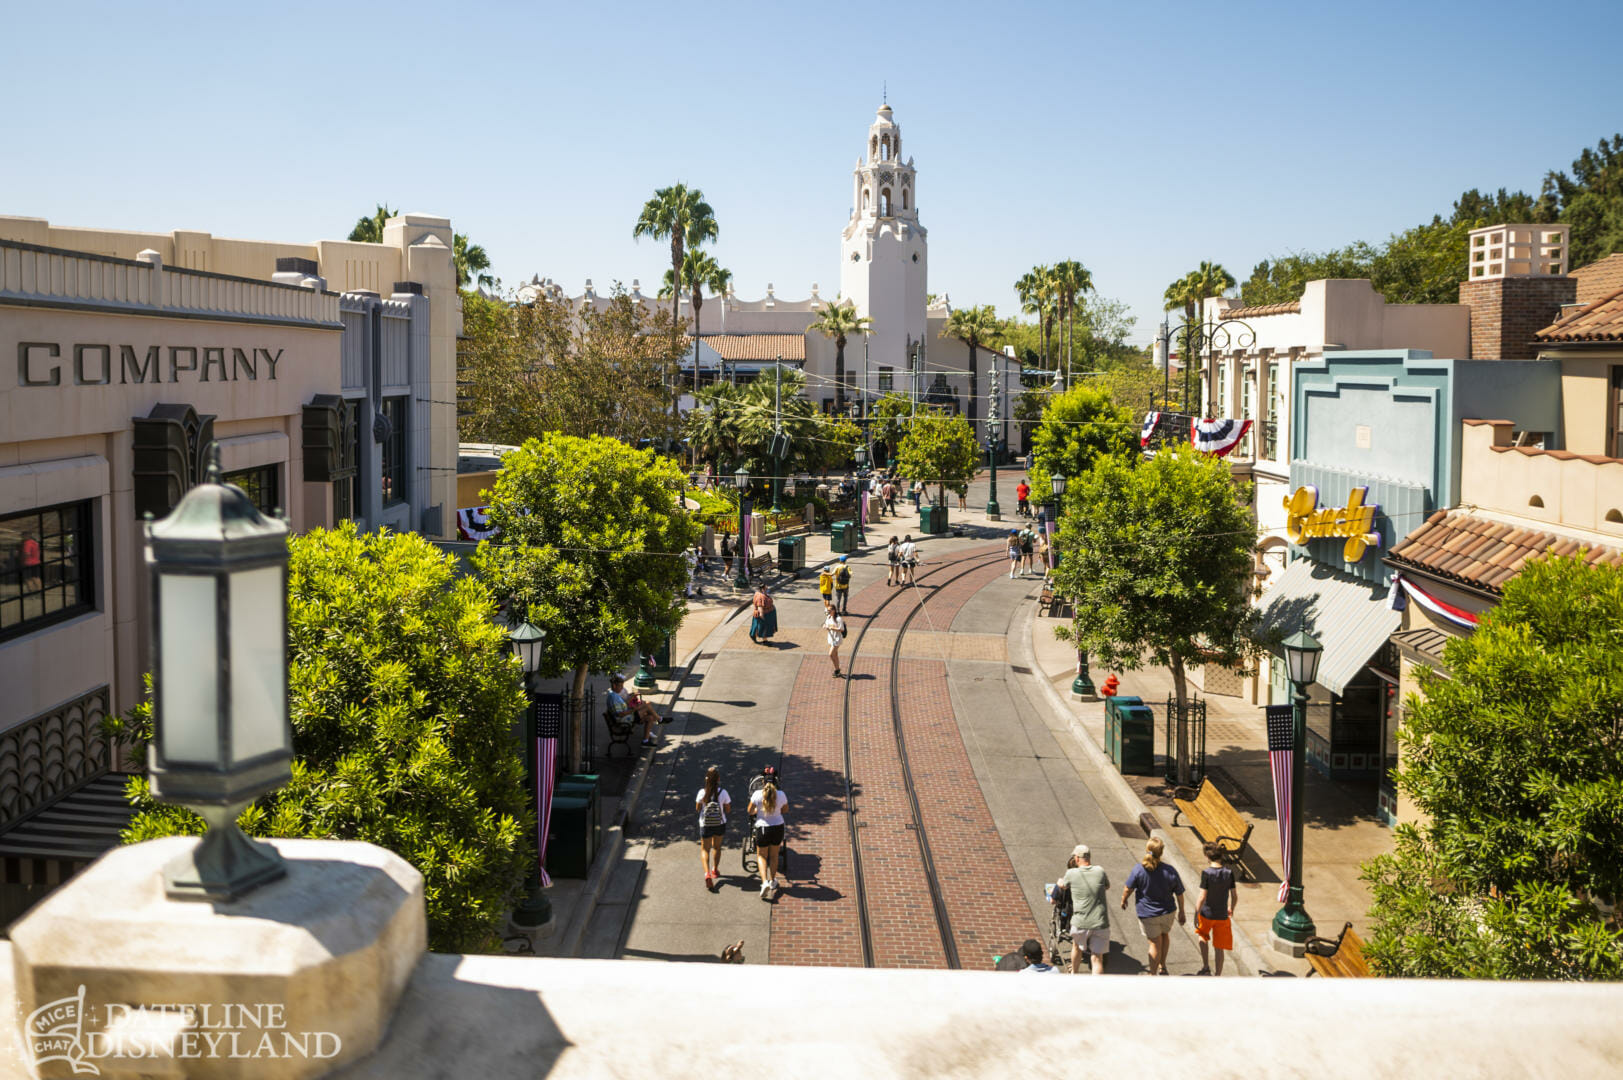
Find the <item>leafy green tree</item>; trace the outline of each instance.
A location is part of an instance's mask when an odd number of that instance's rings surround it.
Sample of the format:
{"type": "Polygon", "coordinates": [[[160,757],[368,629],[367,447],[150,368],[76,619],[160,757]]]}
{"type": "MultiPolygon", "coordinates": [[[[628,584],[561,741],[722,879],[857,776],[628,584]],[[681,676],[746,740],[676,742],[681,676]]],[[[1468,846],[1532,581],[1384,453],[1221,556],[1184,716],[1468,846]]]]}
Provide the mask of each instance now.
{"type": "Polygon", "coordinates": [[[1553,171],[1547,175],[1538,204],[1546,213],[1536,221],[1554,220],[1571,225],[1570,266],[1580,267],[1623,249],[1623,135],[1615,134],[1609,139],[1601,138],[1594,149],[1585,148],[1571,164],[1571,172],[1553,171]]]}
{"type": "Polygon", "coordinates": [[[817,416],[816,444],[819,464],[822,470],[843,468],[852,461],[856,447],[862,443],[861,429],[855,421],[844,415],[817,416]]]}
{"type": "MultiPolygon", "coordinates": [[[[1227,463],[1180,446],[1164,449],[1144,462],[1109,454],[1097,456],[1093,469],[1067,488],[1056,544],[1064,557],[1053,575],[1056,592],[1074,600],[1072,626],[1056,628],[1056,635],[1086,650],[1108,669],[1135,670],[1148,663],[1170,668],[1181,714],[1188,703],[1187,669],[1204,663],[1235,664],[1255,653],[1248,593],[1256,531],[1248,510],[1249,485],[1235,485],[1227,463]]],[[[1189,783],[1190,767],[1187,724],[1182,724],[1177,737],[1176,766],[1179,783],[1189,783]]]]}
{"type": "Polygon", "coordinates": [[[969,348],[968,373],[968,399],[966,415],[972,427],[977,417],[978,378],[977,365],[977,349],[994,343],[1001,333],[1002,326],[992,305],[953,309],[950,313],[945,328],[947,335],[963,341],[969,348]]]}
{"type": "MultiPolygon", "coordinates": [[[[453,233],[453,263],[456,271],[458,289],[466,289],[471,282],[483,287],[494,287],[497,281],[486,272],[491,264],[483,247],[471,244],[465,235],[453,233]]],[[[389,218],[397,216],[400,212],[383,204],[378,204],[373,214],[360,217],[347,238],[351,242],[383,243],[384,228],[389,218]]]]}
{"type": "MultiPolygon", "coordinates": [[[[684,614],[687,567],[681,555],[696,540],[697,528],[679,500],[685,475],[675,461],[603,436],[578,437],[549,433],[505,456],[490,498],[490,522],[500,535],[480,543],[472,564],[506,609],[547,632],[543,676],[571,675],[575,699],[583,697],[589,672],[616,670],[635,654],[649,651],[678,628],[684,614]]],[[[585,717],[579,709],[571,720],[569,761],[574,769],[581,766],[585,717]]]]}
{"type": "Polygon", "coordinates": [[[846,373],[844,351],[849,338],[856,334],[866,334],[872,332],[872,321],[869,317],[857,315],[853,302],[847,301],[842,303],[828,301],[818,311],[818,317],[808,328],[834,340],[836,347],[836,410],[843,412],[846,398],[846,373]]]}
{"type": "Polygon", "coordinates": [[[1617,647],[1623,620],[1623,569],[1573,557],[1532,559],[1504,587],[1502,600],[1471,636],[1451,639],[1445,648],[1446,677],[1425,670],[1405,706],[1397,787],[1419,812],[1420,822],[1397,827],[1394,851],[1367,862],[1364,877],[1374,893],[1367,953],[1378,972],[1394,976],[1542,979],[1623,979],[1623,935],[1595,906],[1623,901],[1623,651],[1617,647]]]}
{"type": "Polygon", "coordinates": [[[1293,302],[1300,299],[1308,281],[1324,279],[1348,279],[1371,278],[1375,250],[1367,244],[1359,243],[1344,248],[1321,253],[1296,252],[1257,263],[1247,281],[1241,285],[1241,302],[1248,307],[1293,302]]]}
{"type": "Polygon", "coordinates": [[[1445,304],[1458,302],[1460,283],[1468,274],[1468,234],[1478,224],[1470,219],[1448,223],[1437,217],[1428,225],[1417,226],[1394,236],[1375,254],[1371,269],[1372,286],[1391,303],[1445,304]]]}
{"type": "Polygon", "coordinates": [[[1091,273],[1077,260],[1063,260],[1054,266],[1054,282],[1062,331],[1065,336],[1065,368],[1068,379],[1074,371],[1075,315],[1078,299],[1087,293],[1094,291],[1091,273]]]}
{"type": "Polygon", "coordinates": [[[1139,425],[1129,411],[1115,403],[1107,390],[1090,386],[1078,386],[1066,392],[1050,395],[1030,443],[1033,461],[1029,482],[1038,493],[1049,493],[1051,477],[1056,473],[1073,480],[1087,474],[1101,456],[1127,457],[1139,451],[1138,437],[1139,425]]]}
{"type": "MultiPolygon", "coordinates": [[[[495,605],[481,582],[455,574],[455,561],[415,534],[358,533],[351,522],[333,531],[319,530],[290,539],[288,623],[289,667],[288,697],[295,752],[291,780],[244,811],[238,821],[249,835],[366,841],[394,851],[423,873],[430,948],[441,952],[495,951],[512,900],[534,855],[534,822],[512,726],[524,705],[519,664],[507,651],[505,631],[493,620],[495,605]]],[[[145,776],[133,776],[127,789],[137,812],[123,838],[128,842],[203,831],[203,822],[187,809],[153,800],[145,776]]],[[[132,766],[141,769],[152,732],[150,700],[105,728],[138,748],[132,766]]]]}
{"type": "Polygon", "coordinates": [[[951,487],[955,490],[973,480],[981,455],[969,423],[963,416],[950,416],[931,410],[918,414],[909,421],[899,445],[896,469],[901,477],[938,485],[936,505],[944,505],[946,488],[951,487]]]}
{"type": "Polygon", "coordinates": [[[737,461],[739,454],[743,391],[730,383],[719,383],[700,389],[696,395],[696,406],[684,418],[684,432],[694,454],[700,461],[710,461],[712,473],[723,475],[728,465],[737,461]]]}
{"type": "Polygon", "coordinates": [[[870,410],[870,431],[876,443],[886,448],[887,461],[893,460],[903,437],[907,423],[916,410],[913,401],[907,396],[896,393],[886,393],[874,402],[870,410]]]}
{"type": "Polygon", "coordinates": [[[1042,366],[1046,369],[1050,368],[1049,334],[1058,298],[1058,282],[1053,268],[1047,265],[1037,265],[1016,281],[1015,289],[1022,306],[1022,312],[1036,315],[1041,342],[1042,366]]]}
{"type": "Polygon", "coordinates": [[[373,214],[360,217],[347,238],[350,242],[382,243],[384,227],[389,218],[399,215],[399,211],[390,208],[385,204],[378,204],[373,214]]]}

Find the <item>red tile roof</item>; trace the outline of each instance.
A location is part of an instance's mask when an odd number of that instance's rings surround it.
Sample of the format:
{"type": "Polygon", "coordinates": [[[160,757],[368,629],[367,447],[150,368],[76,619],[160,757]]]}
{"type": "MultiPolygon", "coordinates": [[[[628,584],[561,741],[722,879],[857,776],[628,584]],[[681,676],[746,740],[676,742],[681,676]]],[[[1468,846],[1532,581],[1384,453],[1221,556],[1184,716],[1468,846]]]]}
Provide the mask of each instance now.
{"type": "Polygon", "coordinates": [[[1568,275],[1578,281],[1576,302],[1586,305],[1623,288],[1623,253],[1615,253],[1572,272],[1568,275]]]}
{"type": "Polygon", "coordinates": [[[1623,286],[1563,318],[1552,325],[1537,332],[1535,336],[1539,342],[1606,342],[1623,341],[1623,286]]]}
{"type": "Polygon", "coordinates": [[[1288,302],[1235,308],[1231,308],[1221,313],[1223,318],[1248,318],[1259,317],[1300,312],[1300,300],[1288,302]]]}
{"type": "Polygon", "coordinates": [[[1391,550],[1389,560],[1400,567],[1410,566],[1443,578],[1499,593],[1507,581],[1516,576],[1528,559],[1547,554],[1571,556],[1586,548],[1585,560],[1591,564],[1623,565],[1623,555],[1615,548],[1590,544],[1563,535],[1491,520],[1462,510],[1438,511],[1391,550]]]}
{"type": "Polygon", "coordinates": [[[755,361],[772,361],[776,359],[804,361],[806,357],[805,335],[801,334],[773,333],[755,333],[751,334],[703,334],[700,339],[726,360],[755,361]]]}

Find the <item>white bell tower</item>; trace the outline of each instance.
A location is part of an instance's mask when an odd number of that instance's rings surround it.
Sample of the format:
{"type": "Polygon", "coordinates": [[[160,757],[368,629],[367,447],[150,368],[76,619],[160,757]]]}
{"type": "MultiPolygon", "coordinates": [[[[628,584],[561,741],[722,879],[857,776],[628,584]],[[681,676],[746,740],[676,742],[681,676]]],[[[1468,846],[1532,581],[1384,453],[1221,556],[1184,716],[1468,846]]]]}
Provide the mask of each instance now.
{"type": "MultiPolygon", "coordinates": [[[[926,329],[927,261],[926,231],[918,222],[916,172],[911,158],[903,160],[900,128],[893,120],[891,107],[882,104],[869,131],[865,154],[854,167],[852,215],[841,236],[841,297],[854,303],[857,313],[871,318],[873,329],[868,338],[869,361],[875,384],[868,387],[870,395],[876,392],[881,367],[893,368],[894,389],[909,393],[910,347],[920,348],[921,368],[928,362],[923,353],[926,329]]],[[[861,379],[861,357],[858,353],[853,383],[861,379]]]]}

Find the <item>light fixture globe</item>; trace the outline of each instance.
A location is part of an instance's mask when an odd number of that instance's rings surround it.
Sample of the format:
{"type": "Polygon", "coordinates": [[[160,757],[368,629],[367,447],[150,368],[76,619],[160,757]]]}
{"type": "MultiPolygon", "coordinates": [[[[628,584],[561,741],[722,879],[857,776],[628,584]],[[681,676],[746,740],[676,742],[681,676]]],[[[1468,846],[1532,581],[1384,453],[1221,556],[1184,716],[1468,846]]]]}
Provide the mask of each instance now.
{"type": "Polygon", "coordinates": [[[1068,480],[1063,474],[1055,474],[1051,476],[1051,484],[1052,494],[1056,497],[1063,497],[1067,488],[1068,480]]]}
{"type": "Polygon", "coordinates": [[[750,486],[750,475],[746,468],[742,467],[735,472],[734,477],[735,486],[740,492],[747,491],[750,486]]]}
{"type": "Polygon", "coordinates": [[[525,621],[510,631],[508,636],[510,651],[519,657],[526,676],[532,676],[539,670],[543,654],[546,632],[525,621]]]}
{"type": "Polygon", "coordinates": [[[854,451],[855,462],[859,468],[866,468],[868,461],[868,451],[866,446],[858,445],[854,451]]]}
{"type": "Polygon", "coordinates": [[[1323,648],[1318,640],[1304,631],[1299,630],[1282,643],[1289,677],[1294,684],[1305,687],[1315,682],[1323,648]]]}

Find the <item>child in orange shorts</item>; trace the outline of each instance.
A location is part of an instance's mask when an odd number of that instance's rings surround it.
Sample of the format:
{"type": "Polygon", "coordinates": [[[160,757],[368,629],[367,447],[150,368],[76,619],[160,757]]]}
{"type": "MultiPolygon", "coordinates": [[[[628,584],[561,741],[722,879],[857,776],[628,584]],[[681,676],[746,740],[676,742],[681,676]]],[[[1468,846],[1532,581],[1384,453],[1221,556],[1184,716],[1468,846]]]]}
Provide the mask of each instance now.
{"type": "Polygon", "coordinates": [[[1222,864],[1222,848],[1217,843],[1207,843],[1203,849],[1210,865],[1201,872],[1195,925],[1202,962],[1198,975],[1210,975],[1214,973],[1208,957],[1208,947],[1215,951],[1215,974],[1220,976],[1223,970],[1225,953],[1233,948],[1231,917],[1237,902],[1237,890],[1233,871],[1222,864]]]}

